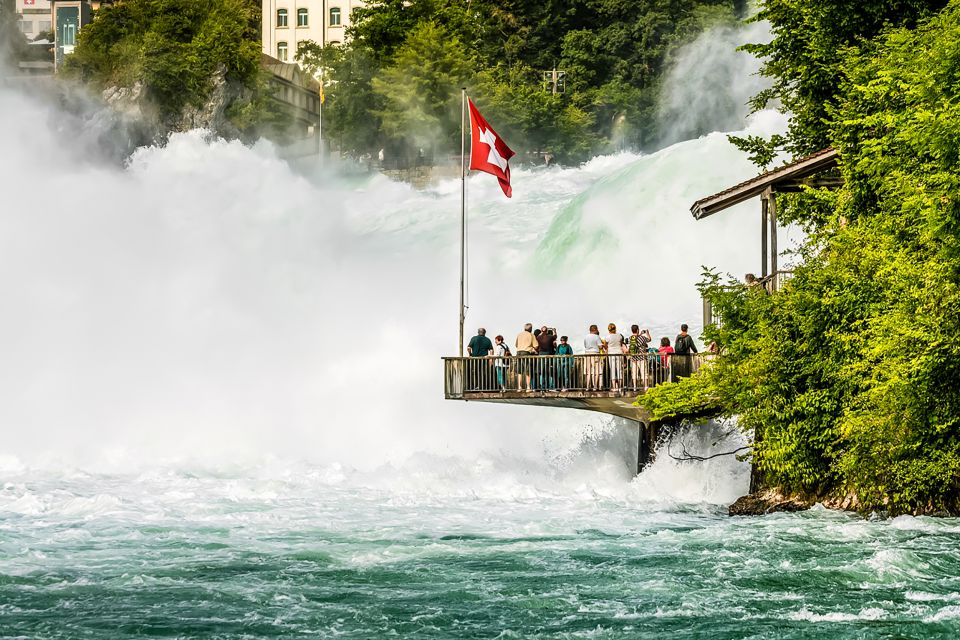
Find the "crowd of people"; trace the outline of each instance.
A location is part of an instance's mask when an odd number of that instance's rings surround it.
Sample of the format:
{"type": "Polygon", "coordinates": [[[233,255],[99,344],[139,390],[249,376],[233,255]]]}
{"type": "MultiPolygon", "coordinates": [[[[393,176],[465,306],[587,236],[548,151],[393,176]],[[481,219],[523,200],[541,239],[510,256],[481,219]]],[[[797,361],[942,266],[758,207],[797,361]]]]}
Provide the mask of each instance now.
{"type": "MultiPolygon", "coordinates": [[[[695,341],[689,334],[687,325],[683,323],[673,343],[664,335],[656,346],[649,330],[633,324],[629,336],[624,336],[613,323],[607,324],[607,334],[602,337],[598,325],[591,325],[583,341],[583,354],[597,356],[585,359],[580,371],[575,370],[574,350],[568,337],[545,325],[537,330],[528,322],[514,340],[514,352],[510,349],[502,335],[497,335],[492,342],[481,327],[466,347],[470,358],[492,358],[497,388],[504,392],[514,376],[518,391],[553,390],[567,391],[573,380],[579,381],[577,385],[588,390],[618,391],[623,390],[625,375],[632,389],[647,388],[661,381],[687,376],[692,373],[691,358],[677,358],[673,356],[688,356],[699,353],[695,341]],[[568,356],[538,362],[533,356],[568,356]]],[[[474,367],[469,383],[476,387],[480,369],[474,367]]]]}

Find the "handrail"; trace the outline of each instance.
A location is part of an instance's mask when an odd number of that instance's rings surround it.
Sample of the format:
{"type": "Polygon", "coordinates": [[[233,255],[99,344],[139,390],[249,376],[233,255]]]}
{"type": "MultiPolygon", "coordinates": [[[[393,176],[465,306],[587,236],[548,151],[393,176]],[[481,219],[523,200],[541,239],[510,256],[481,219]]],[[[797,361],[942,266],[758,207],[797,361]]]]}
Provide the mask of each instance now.
{"type": "Polygon", "coordinates": [[[445,397],[457,399],[476,394],[503,393],[597,393],[635,396],[655,386],[691,375],[712,358],[712,354],[671,354],[646,353],[633,355],[629,354],[533,355],[501,357],[494,356],[474,357],[444,357],[445,397]]]}

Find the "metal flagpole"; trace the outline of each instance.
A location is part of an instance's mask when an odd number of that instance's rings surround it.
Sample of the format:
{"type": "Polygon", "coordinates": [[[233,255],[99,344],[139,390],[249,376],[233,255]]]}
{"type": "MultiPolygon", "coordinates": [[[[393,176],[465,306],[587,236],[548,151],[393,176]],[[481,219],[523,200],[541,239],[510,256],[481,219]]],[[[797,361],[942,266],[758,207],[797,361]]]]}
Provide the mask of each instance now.
{"type": "Polygon", "coordinates": [[[464,354],[465,290],[465,253],[466,231],[466,208],[465,193],[466,187],[465,178],[466,174],[465,143],[466,94],[466,88],[462,87],[461,133],[461,213],[460,236],[460,287],[459,310],[459,354],[462,358],[464,354]]]}

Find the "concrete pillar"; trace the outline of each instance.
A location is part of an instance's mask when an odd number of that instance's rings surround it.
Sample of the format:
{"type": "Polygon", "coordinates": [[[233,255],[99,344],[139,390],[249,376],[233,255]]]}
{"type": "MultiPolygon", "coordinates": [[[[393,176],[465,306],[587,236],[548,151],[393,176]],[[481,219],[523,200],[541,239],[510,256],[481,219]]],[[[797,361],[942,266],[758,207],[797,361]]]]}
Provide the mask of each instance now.
{"type": "Polygon", "coordinates": [[[650,464],[654,461],[655,455],[655,447],[659,429],[654,423],[646,423],[642,421],[638,423],[638,452],[637,473],[638,475],[650,464]]]}

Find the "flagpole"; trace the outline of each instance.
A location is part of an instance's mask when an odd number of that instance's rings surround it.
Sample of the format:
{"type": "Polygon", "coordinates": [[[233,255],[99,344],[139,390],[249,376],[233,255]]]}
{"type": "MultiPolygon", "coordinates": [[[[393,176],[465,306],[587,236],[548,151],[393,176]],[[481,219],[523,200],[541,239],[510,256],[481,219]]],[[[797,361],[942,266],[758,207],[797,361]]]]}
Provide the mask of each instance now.
{"type": "Polygon", "coordinates": [[[464,344],[465,298],[465,253],[466,231],[466,203],[465,196],[466,184],[465,180],[466,172],[465,147],[466,90],[464,86],[461,91],[462,102],[461,117],[461,212],[460,235],[460,286],[459,309],[459,355],[463,358],[464,344]]]}

